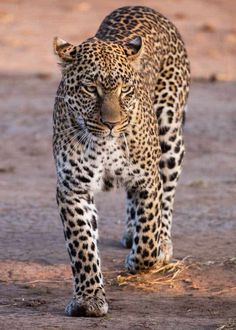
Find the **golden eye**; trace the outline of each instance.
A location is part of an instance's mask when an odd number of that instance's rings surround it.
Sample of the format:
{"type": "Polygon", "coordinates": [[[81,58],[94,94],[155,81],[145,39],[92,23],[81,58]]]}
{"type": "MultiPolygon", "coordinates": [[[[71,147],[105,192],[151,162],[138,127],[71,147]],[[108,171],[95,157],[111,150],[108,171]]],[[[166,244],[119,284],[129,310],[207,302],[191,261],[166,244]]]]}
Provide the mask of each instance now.
{"type": "Polygon", "coordinates": [[[123,87],[122,85],[121,92],[126,94],[130,93],[133,89],[131,85],[124,85],[123,87]]]}
{"type": "Polygon", "coordinates": [[[96,94],[97,92],[97,87],[93,85],[83,85],[83,87],[88,93],[92,94],[96,94]]]}

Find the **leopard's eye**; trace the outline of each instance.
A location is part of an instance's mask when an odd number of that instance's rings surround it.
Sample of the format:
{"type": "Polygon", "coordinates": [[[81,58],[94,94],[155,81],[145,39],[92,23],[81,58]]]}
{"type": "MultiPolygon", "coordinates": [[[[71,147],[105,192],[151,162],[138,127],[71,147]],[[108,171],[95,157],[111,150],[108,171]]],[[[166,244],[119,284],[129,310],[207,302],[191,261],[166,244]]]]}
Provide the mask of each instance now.
{"type": "Polygon", "coordinates": [[[130,85],[124,85],[123,87],[122,85],[121,92],[125,94],[126,94],[130,93],[133,89],[134,88],[130,85]]]}
{"type": "Polygon", "coordinates": [[[86,91],[91,94],[96,94],[97,92],[97,87],[93,85],[83,85],[83,87],[85,90],[86,91]]]}

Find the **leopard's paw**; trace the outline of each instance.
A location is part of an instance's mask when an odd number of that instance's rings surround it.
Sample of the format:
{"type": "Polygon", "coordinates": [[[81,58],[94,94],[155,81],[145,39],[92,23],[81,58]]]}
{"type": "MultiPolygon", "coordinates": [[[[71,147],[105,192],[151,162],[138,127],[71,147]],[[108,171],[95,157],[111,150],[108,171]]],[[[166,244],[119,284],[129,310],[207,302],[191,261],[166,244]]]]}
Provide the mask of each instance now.
{"type": "Polygon", "coordinates": [[[149,256],[150,257],[143,259],[142,257],[141,259],[131,253],[126,257],[125,264],[125,266],[128,271],[132,274],[136,274],[138,272],[152,268],[156,263],[158,261],[156,257],[153,258],[149,256]]]}
{"type": "Polygon", "coordinates": [[[65,310],[66,315],[74,317],[100,317],[106,315],[108,311],[108,305],[105,299],[104,298],[96,297],[86,297],[84,298],[73,298],[66,307],[65,310]]]}
{"type": "Polygon", "coordinates": [[[140,267],[136,261],[135,263],[135,259],[134,256],[130,253],[129,253],[125,260],[125,268],[132,274],[134,274],[138,272],[139,270],[140,272],[140,267]]]}

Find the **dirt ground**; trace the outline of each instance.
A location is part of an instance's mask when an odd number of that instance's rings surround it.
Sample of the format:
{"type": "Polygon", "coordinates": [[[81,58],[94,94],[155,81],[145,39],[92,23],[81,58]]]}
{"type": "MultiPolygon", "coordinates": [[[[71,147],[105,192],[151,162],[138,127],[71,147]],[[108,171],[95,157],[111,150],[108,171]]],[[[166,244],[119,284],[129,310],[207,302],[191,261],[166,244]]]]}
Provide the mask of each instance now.
{"type": "MultiPolygon", "coordinates": [[[[145,4],[158,9],[173,20],[179,28],[186,42],[192,62],[193,81],[189,101],[189,110],[185,129],[186,153],[184,168],[177,193],[173,226],[174,258],[181,260],[187,257],[181,274],[171,281],[160,281],[150,285],[119,284],[117,278],[124,273],[124,259],[128,251],[122,248],[119,243],[124,226],[124,195],[122,191],[97,195],[97,204],[100,216],[100,248],[107,295],[110,309],[107,316],[99,319],[79,318],[69,318],[64,315],[64,306],[71,296],[71,273],[55,199],[55,177],[51,146],[53,100],[59,77],[51,49],[52,36],[57,35],[74,42],[79,42],[95,32],[102,18],[115,7],[135,3],[131,1],[46,1],[10,1],[0,1],[0,41],[1,47],[0,74],[0,130],[1,134],[0,157],[0,315],[0,329],[138,329],[166,330],[236,329],[236,244],[235,240],[236,228],[236,159],[235,155],[236,145],[236,69],[235,55],[236,39],[235,1],[207,0],[203,1],[179,0],[146,1],[145,4]]],[[[136,4],[144,3],[136,0],[136,4]]]]}

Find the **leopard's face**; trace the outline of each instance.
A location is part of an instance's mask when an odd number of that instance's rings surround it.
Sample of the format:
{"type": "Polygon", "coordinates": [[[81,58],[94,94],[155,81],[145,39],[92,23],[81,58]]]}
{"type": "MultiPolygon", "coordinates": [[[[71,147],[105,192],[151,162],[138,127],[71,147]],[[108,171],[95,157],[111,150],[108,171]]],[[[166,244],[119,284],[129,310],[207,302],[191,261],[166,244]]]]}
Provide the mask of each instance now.
{"type": "Polygon", "coordinates": [[[63,80],[65,101],[70,114],[73,118],[75,124],[94,136],[99,137],[104,137],[108,136],[115,137],[119,136],[123,133],[128,132],[130,123],[134,122],[135,112],[137,105],[137,88],[136,73],[132,65],[128,60],[125,50],[122,46],[111,42],[104,42],[93,37],[74,49],[74,60],[66,64],[63,71],[63,80]]]}

